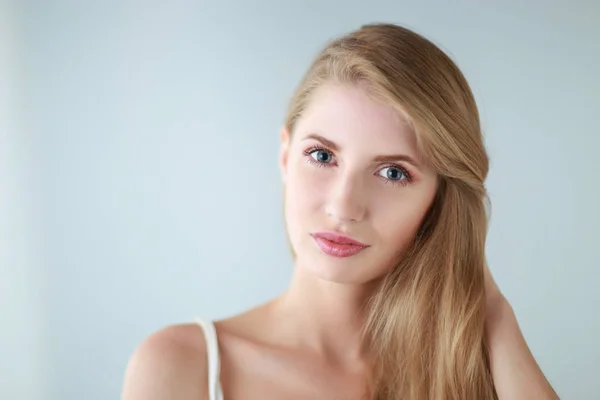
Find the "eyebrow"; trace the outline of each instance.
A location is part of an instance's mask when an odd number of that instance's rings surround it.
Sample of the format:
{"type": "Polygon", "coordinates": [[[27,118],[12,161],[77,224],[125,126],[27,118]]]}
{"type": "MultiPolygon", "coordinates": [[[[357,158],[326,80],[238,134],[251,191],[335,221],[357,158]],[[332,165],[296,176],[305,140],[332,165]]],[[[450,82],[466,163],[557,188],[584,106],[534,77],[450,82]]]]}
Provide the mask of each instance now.
{"type": "MultiPolygon", "coordinates": [[[[394,155],[380,155],[374,158],[374,162],[387,162],[402,161],[407,162],[413,165],[418,168],[420,168],[419,163],[413,158],[408,155],[404,154],[398,154],[394,155]]],[[[303,140],[309,139],[313,139],[318,141],[334,151],[340,151],[340,146],[334,142],[316,133],[309,133],[303,140]]]]}

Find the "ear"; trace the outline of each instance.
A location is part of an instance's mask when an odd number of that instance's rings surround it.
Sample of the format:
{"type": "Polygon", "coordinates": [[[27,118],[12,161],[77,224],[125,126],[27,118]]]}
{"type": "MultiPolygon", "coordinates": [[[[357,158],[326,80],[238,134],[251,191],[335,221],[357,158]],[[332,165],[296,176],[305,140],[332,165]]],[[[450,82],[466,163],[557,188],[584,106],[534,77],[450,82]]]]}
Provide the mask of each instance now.
{"type": "Polygon", "coordinates": [[[284,124],[280,132],[280,138],[281,142],[280,147],[280,154],[279,158],[280,168],[281,173],[283,182],[285,184],[287,173],[287,169],[289,150],[291,140],[289,131],[284,124]]]}

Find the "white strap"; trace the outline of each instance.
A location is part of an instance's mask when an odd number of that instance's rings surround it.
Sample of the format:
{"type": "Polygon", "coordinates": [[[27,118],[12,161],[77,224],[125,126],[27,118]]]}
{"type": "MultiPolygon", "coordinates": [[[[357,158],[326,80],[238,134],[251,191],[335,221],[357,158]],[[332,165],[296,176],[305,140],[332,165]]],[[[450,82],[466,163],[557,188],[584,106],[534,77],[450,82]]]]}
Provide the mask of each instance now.
{"type": "Polygon", "coordinates": [[[219,350],[216,330],[212,322],[206,322],[200,319],[195,320],[203,330],[206,342],[208,367],[209,400],[222,400],[222,393],[219,380],[220,363],[219,350]]]}

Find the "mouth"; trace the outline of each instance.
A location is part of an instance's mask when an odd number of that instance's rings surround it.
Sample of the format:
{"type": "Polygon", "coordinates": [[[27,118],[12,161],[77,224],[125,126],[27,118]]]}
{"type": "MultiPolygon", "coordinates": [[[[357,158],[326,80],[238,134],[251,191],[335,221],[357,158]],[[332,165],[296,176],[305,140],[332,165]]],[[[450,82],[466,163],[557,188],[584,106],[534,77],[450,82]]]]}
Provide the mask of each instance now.
{"type": "Polygon", "coordinates": [[[326,231],[322,232],[318,232],[311,235],[322,252],[328,255],[336,257],[349,257],[359,253],[370,246],[344,235],[330,231],[326,231]]]}

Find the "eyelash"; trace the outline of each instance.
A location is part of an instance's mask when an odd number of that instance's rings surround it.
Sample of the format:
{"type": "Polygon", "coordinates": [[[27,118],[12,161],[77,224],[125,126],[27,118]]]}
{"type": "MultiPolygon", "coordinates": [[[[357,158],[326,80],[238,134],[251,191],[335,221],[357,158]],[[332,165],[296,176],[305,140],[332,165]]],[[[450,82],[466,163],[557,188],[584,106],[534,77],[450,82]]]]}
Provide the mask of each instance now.
{"type": "MultiPolygon", "coordinates": [[[[394,168],[398,169],[403,173],[406,178],[402,180],[396,181],[385,178],[379,175],[377,176],[380,178],[387,184],[394,186],[398,184],[405,186],[413,180],[412,176],[409,171],[405,168],[399,165],[395,164],[389,164],[382,167],[382,168],[394,168]]],[[[333,153],[325,148],[318,145],[313,145],[302,153],[306,156],[308,162],[318,167],[326,167],[328,163],[323,163],[318,161],[313,158],[311,154],[317,151],[323,151],[329,153],[333,158],[333,153]]]]}

